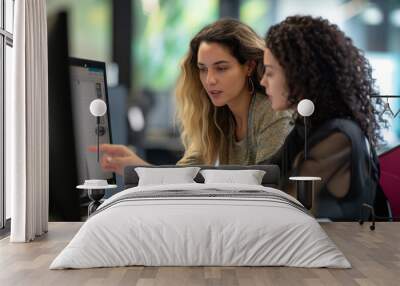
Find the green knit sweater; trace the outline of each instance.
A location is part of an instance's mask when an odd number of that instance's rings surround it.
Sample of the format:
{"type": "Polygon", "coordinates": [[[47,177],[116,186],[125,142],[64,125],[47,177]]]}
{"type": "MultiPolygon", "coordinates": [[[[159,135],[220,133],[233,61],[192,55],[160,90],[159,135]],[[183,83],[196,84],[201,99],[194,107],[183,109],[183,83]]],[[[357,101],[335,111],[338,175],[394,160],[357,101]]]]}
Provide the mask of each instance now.
{"type": "MultiPolygon", "coordinates": [[[[220,151],[220,159],[219,164],[227,164],[250,165],[256,164],[269,159],[272,155],[276,153],[283,144],[286,137],[292,128],[291,119],[291,113],[287,111],[279,112],[273,112],[270,102],[264,94],[257,94],[252,98],[249,109],[247,133],[244,139],[238,142],[235,136],[235,124],[232,116],[230,127],[227,131],[227,145],[225,149],[220,151]]],[[[199,165],[206,164],[199,157],[198,152],[192,151],[186,151],[184,157],[176,164],[181,165],[199,165]]]]}

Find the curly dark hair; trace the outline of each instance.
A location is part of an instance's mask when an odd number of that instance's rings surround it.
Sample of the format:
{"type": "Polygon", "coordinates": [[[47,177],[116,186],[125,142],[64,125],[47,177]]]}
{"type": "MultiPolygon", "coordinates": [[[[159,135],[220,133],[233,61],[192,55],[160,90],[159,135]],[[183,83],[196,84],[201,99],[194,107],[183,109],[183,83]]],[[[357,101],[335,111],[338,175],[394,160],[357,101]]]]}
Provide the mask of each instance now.
{"type": "Polygon", "coordinates": [[[348,37],[335,25],[322,18],[314,18],[310,16],[300,16],[296,15],[287,18],[282,22],[271,27],[266,35],[266,45],[283,68],[289,91],[289,102],[294,105],[304,98],[312,100],[315,105],[315,112],[310,119],[312,128],[316,128],[327,120],[334,118],[347,118],[355,120],[373,145],[378,144],[381,139],[379,122],[385,122],[381,116],[382,101],[378,98],[373,105],[372,98],[378,94],[372,74],[371,66],[361,50],[354,46],[352,40],[348,37]]]}

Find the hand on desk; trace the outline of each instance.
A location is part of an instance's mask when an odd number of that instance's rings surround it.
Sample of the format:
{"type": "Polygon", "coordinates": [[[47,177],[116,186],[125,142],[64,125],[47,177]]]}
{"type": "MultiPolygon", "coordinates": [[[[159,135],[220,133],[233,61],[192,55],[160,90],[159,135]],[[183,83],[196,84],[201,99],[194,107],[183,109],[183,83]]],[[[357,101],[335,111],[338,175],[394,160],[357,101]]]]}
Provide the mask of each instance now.
{"type": "MultiPolygon", "coordinates": [[[[103,154],[100,161],[101,166],[104,171],[109,171],[118,173],[119,175],[123,175],[123,171],[125,166],[132,165],[148,165],[148,163],[142,159],[135,153],[127,147],[123,145],[109,144],[100,144],[99,151],[103,154]]],[[[93,153],[97,152],[97,146],[89,146],[88,151],[93,153]]]]}

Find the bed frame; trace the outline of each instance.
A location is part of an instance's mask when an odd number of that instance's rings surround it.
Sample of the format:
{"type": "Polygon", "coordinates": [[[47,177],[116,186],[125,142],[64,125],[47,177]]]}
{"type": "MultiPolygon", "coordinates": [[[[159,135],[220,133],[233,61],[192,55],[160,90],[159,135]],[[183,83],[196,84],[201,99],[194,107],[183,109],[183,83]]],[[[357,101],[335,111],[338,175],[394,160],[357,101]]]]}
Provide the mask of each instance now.
{"type": "MultiPolygon", "coordinates": [[[[275,165],[251,165],[249,166],[233,165],[209,166],[205,165],[196,165],[193,167],[199,167],[202,169],[212,169],[235,170],[244,170],[249,169],[264,170],[266,173],[262,180],[262,185],[268,187],[279,188],[280,174],[280,170],[279,166],[275,165]]],[[[129,166],[125,167],[124,172],[123,181],[124,185],[124,189],[135,187],[138,185],[139,178],[135,170],[136,167],[160,168],[165,167],[172,168],[176,168],[189,167],[187,166],[168,165],[154,166],[149,166],[137,165],[135,166],[129,166]]],[[[194,180],[199,183],[204,183],[204,179],[200,173],[198,173],[194,180]]]]}

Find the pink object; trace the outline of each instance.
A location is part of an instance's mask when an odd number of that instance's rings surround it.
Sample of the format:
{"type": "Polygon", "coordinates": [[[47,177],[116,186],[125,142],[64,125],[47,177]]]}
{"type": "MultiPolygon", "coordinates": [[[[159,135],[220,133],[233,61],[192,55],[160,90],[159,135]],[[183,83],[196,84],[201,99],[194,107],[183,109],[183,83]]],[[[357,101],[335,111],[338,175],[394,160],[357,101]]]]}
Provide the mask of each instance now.
{"type": "Polygon", "coordinates": [[[381,173],[380,183],[385,194],[390,204],[393,216],[400,217],[400,146],[398,146],[380,155],[379,158],[381,173]]]}

